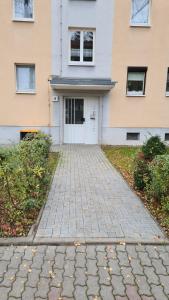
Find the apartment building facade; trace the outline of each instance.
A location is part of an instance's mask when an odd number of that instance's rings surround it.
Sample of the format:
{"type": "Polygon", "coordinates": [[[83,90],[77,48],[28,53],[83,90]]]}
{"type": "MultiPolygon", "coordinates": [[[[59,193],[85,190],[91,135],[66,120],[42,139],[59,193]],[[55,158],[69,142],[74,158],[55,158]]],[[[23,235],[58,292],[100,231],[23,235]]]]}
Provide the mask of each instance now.
{"type": "Polygon", "coordinates": [[[6,144],[19,142],[23,132],[38,130],[51,134],[54,144],[71,143],[90,144],[134,145],[141,144],[151,135],[157,134],[164,140],[169,141],[169,43],[168,37],[169,33],[168,14],[169,4],[167,0],[148,0],[9,0],[0,0],[0,35],[2,43],[0,43],[0,63],[1,104],[0,115],[0,144],[6,144]]]}

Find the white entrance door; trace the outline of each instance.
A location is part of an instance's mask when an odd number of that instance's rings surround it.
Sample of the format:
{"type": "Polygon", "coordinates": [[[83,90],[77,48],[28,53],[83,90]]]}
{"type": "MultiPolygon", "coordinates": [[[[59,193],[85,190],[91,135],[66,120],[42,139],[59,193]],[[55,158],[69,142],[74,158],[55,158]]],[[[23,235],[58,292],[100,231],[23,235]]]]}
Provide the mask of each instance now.
{"type": "Polygon", "coordinates": [[[89,97],[91,98],[65,98],[64,101],[64,143],[91,144],[97,144],[98,142],[98,98],[94,97],[89,97]]]}

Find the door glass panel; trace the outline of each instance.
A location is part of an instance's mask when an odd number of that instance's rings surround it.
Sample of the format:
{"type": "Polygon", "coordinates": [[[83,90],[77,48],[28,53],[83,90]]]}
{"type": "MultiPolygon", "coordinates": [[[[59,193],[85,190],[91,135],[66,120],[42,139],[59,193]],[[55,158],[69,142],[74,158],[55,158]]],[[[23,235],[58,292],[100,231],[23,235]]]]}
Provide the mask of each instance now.
{"type": "Polygon", "coordinates": [[[65,100],[65,124],[82,124],[84,123],[83,119],[84,115],[84,99],[77,99],[71,98],[73,99],[68,98],[66,99],[65,100]]]}
{"type": "Polygon", "coordinates": [[[84,100],[82,99],[75,99],[75,124],[83,124],[84,108],[84,100]]]}

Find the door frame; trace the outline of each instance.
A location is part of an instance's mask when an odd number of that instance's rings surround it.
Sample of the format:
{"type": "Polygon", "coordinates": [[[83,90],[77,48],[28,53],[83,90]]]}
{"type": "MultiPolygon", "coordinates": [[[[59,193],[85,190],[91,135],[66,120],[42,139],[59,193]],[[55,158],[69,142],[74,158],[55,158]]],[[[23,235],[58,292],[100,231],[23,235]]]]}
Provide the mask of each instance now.
{"type": "Polygon", "coordinates": [[[90,97],[94,97],[98,98],[98,145],[101,145],[102,141],[102,122],[103,116],[102,118],[103,110],[103,96],[102,94],[92,93],[79,93],[73,92],[75,93],[69,92],[65,92],[59,95],[60,101],[60,139],[60,143],[61,145],[64,144],[64,131],[65,113],[65,98],[85,98],[83,99],[90,97]]]}

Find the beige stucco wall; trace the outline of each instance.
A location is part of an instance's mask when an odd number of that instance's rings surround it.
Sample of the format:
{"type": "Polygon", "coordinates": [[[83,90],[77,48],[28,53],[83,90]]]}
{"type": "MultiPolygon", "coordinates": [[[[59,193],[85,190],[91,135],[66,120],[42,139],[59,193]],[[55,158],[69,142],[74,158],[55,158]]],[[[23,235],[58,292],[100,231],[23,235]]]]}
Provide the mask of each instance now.
{"type": "Polygon", "coordinates": [[[109,125],[112,127],[169,127],[169,97],[165,97],[167,73],[167,69],[169,65],[169,0],[152,0],[151,15],[151,28],[146,28],[130,27],[131,0],[115,0],[114,32],[113,35],[113,53],[112,76],[113,80],[117,80],[118,82],[111,94],[111,99],[109,119],[109,125]],[[146,84],[146,97],[126,97],[126,91],[127,69],[128,66],[147,66],[148,68],[146,84]]]}
{"type": "Polygon", "coordinates": [[[1,93],[0,98],[0,125],[31,126],[44,126],[48,125],[49,121],[48,94],[48,77],[51,73],[51,0],[35,0],[35,23],[21,22],[16,22],[12,21],[12,0],[0,0],[0,69],[0,89],[1,93]],[[16,94],[15,63],[35,63],[36,67],[36,94],[32,95],[16,94]]]}

